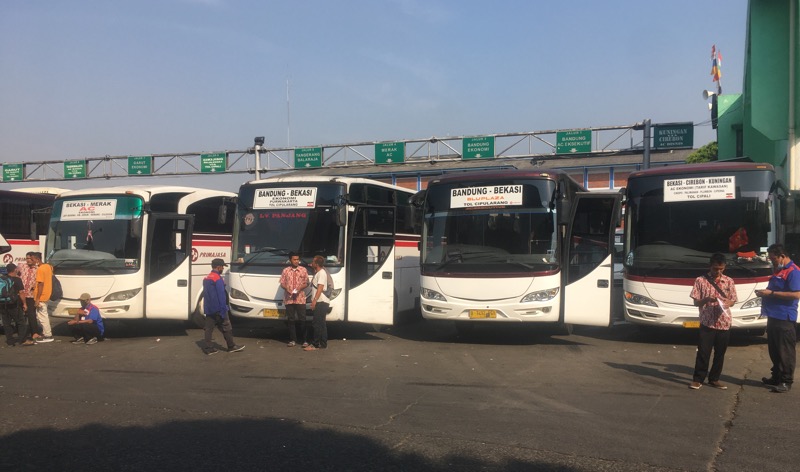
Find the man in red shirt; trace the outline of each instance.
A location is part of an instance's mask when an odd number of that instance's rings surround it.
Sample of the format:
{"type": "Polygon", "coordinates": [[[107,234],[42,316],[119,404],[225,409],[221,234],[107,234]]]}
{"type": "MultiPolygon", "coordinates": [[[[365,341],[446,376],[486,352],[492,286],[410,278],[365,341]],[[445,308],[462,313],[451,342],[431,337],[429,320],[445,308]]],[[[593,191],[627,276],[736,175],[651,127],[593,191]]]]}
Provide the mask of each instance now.
{"type": "Polygon", "coordinates": [[[305,311],[306,299],[305,289],[308,285],[308,273],[306,269],[300,265],[300,256],[292,251],[289,256],[291,265],[283,269],[280,279],[280,285],[284,292],[284,303],[288,325],[290,340],[287,346],[292,347],[298,344],[298,330],[302,339],[303,347],[309,346],[305,341],[305,327],[306,315],[305,311]]]}
{"type": "Polygon", "coordinates": [[[692,389],[699,389],[707,375],[710,386],[720,389],[728,389],[719,381],[729,340],[729,332],[731,325],[731,318],[730,309],[738,300],[733,280],[722,274],[726,267],[726,259],[723,254],[715,253],[710,257],[710,268],[707,274],[696,279],[690,296],[694,301],[694,305],[699,308],[700,330],[693,380],[688,387],[692,389]],[[713,363],[709,373],[708,366],[713,347],[714,354],[713,363]]]}

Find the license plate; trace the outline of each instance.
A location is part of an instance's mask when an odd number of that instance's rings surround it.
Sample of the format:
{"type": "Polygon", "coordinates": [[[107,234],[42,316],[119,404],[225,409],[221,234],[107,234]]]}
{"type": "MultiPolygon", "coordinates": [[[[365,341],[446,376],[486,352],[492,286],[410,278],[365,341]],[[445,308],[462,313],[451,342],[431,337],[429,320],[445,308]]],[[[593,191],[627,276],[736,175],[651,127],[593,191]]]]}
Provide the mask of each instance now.
{"type": "Polygon", "coordinates": [[[263,309],[262,311],[262,315],[263,317],[272,318],[276,318],[280,317],[284,315],[284,311],[283,310],[273,309],[263,309]]]}
{"type": "Polygon", "coordinates": [[[73,316],[80,315],[84,314],[84,310],[81,308],[69,308],[65,311],[67,311],[68,315],[73,316]]]}
{"type": "Polygon", "coordinates": [[[483,319],[496,318],[497,316],[496,310],[469,310],[469,319],[483,319]]]}
{"type": "Polygon", "coordinates": [[[687,321],[683,322],[683,327],[686,328],[700,328],[700,321],[687,321]]]}

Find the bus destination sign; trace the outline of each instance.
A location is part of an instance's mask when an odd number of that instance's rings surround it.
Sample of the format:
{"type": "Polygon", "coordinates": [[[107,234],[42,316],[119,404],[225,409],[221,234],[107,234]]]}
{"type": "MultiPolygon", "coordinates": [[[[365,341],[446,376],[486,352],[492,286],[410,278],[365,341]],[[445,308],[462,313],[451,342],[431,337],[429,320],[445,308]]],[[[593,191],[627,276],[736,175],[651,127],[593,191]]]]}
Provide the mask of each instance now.
{"type": "Polygon", "coordinates": [[[678,179],[670,179],[664,181],[664,202],[678,202],[708,200],[731,200],[735,199],[736,191],[735,176],[711,176],[707,177],[694,177],[678,179]]]}
{"type": "Polygon", "coordinates": [[[523,185],[496,185],[493,186],[457,188],[451,189],[451,195],[450,204],[451,208],[471,208],[521,205],[523,200],[523,185]]]}
{"type": "Polygon", "coordinates": [[[317,189],[313,187],[303,187],[299,188],[264,188],[256,189],[253,202],[253,209],[297,209],[302,208],[304,209],[315,208],[316,196],[317,189]]]}

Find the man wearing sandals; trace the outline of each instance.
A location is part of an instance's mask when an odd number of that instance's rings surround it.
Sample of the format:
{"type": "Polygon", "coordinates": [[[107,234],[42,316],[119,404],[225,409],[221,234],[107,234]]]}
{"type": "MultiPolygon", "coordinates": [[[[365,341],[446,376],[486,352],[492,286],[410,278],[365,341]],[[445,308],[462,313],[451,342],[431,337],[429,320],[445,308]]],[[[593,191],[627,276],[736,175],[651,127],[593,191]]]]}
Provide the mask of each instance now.
{"type": "Polygon", "coordinates": [[[699,309],[700,329],[693,380],[688,387],[692,389],[699,389],[708,375],[708,385],[720,389],[728,389],[719,380],[723,367],[724,357],[727,349],[731,324],[730,307],[737,303],[737,296],[733,280],[722,274],[726,267],[726,259],[723,254],[715,253],[710,257],[710,268],[707,274],[696,279],[690,296],[699,309]],[[713,363],[709,373],[708,366],[713,347],[714,354],[713,363]]]}

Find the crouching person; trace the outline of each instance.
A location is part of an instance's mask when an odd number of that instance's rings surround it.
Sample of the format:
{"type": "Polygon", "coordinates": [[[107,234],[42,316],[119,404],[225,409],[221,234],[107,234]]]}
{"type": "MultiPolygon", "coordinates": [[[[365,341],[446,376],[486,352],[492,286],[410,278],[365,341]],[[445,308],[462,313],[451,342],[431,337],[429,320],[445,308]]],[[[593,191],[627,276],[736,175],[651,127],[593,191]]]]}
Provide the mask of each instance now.
{"type": "Polygon", "coordinates": [[[89,345],[94,344],[104,339],[104,323],[99,308],[91,302],[91,296],[87,293],[83,293],[79,299],[82,309],[73,319],[67,322],[74,338],[73,344],[85,344],[89,345]]]}

